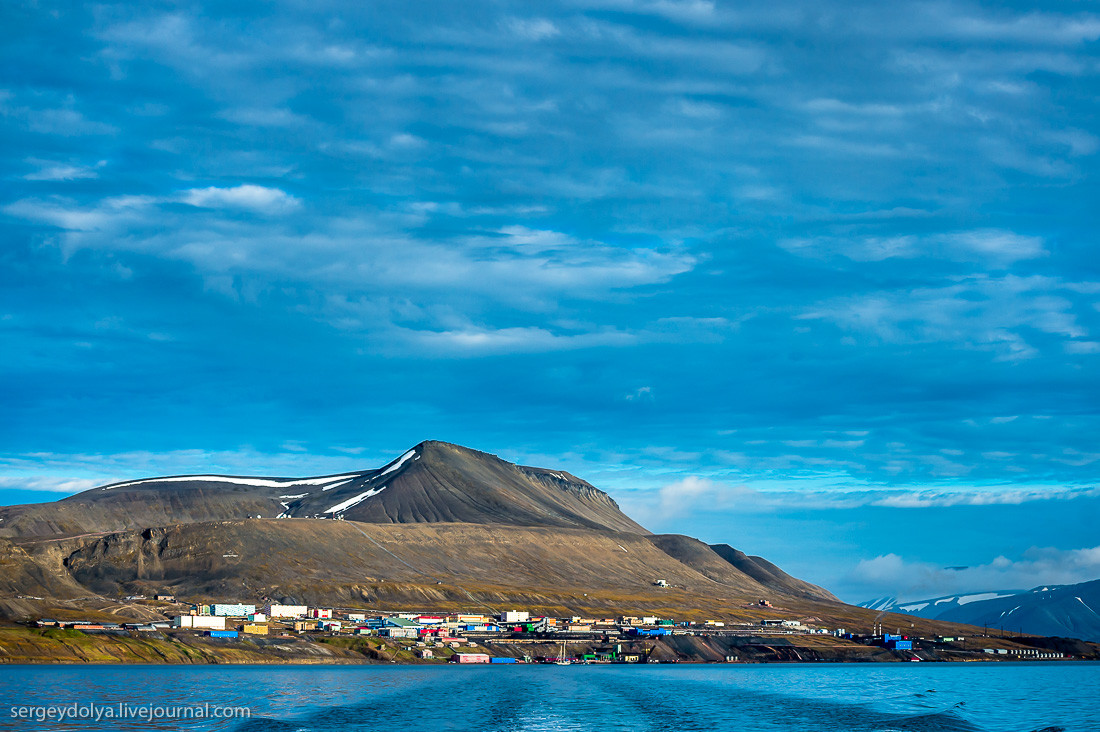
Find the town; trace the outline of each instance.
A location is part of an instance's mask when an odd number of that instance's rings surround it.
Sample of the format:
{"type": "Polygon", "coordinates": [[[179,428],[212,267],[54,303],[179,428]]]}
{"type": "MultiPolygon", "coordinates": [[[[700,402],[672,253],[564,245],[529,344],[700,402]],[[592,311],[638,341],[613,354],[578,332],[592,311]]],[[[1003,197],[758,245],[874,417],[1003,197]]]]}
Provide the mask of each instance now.
{"type": "MultiPolygon", "coordinates": [[[[900,661],[934,660],[917,653],[923,649],[1027,660],[1065,658],[1058,650],[1020,646],[976,648],[977,638],[949,637],[917,638],[876,628],[872,634],[855,634],[840,628],[823,628],[805,620],[762,617],[754,622],[719,620],[687,621],[653,616],[581,617],[552,617],[523,610],[483,613],[434,612],[421,610],[393,611],[316,607],[269,602],[265,604],[177,602],[172,594],[149,597],[131,596],[124,599],[157,607],[170,620],[139,623],[118,623],[87,620],[38,619],[35,625],[89,633],[118,634],[153,634],[173,638],[199,637],[215,642],[283,643],[300,641],[350,645],[376,661],[476,664],[578,664],[676,662],[680,659],[656,652],[659,645],[695,639],[720,650],[701,657],[710,661],[784,660],[789,661],[822,660],[805,654],[816,638],[854,648],[869,647],[893,653],[900,661]]],[[[768,610],[772,603],[762,599],[751,607],[768,610]]],[[[687,653],[699,661],[697,647],[687,653]]]]}

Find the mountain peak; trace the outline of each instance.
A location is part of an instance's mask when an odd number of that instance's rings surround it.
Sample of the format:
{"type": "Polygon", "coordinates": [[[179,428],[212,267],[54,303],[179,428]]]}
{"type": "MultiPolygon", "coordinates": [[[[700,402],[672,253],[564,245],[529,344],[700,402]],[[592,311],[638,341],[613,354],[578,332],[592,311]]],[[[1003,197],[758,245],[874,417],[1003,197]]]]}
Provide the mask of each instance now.
{"type": "Polygon", "coordinates": [[[0,509],[0,535],[34,534],[58,535],[121,530],[178,523],[243,518],[301,518],[342,519],[372,523],[464,523],[570,527],[648,534],[646,530],[625,515],[608,495],[583,480],[563,471],[515,465],[492,454],[445,442],[426,439],[379,468],[306,478],[281,478],[196,474],[132,480],[95,488],[54,503],[0,509]]]}

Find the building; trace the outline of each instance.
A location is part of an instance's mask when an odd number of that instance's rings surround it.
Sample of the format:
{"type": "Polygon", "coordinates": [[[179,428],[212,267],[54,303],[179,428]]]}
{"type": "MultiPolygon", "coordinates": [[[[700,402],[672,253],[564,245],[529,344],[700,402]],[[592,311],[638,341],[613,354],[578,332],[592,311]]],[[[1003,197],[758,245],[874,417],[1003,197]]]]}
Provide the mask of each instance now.
{"type": "Polygon", "coordinates": [[[205,634],[206,636],[214,638],[223,638],[234,639],[238,638],[238,632],[234,630],[208,630],[205,634]]]}
{"type": "Polygon", "coordinates": [[[171,594],[157,594],[153,597],[157,601],[168,602],[175,603],[175,596],[171,594]]]}
{"type": "Polygon", "coordinates": [[[505,611],[500,614],[500,621],[506,623],[520,623],[527,622],[530,618],[529,612],[523,611],[505,611]]]}
{"type": "Polygon", "coordinates": [[[384,618],[383,623],[383,627],[388,628],[398,628],[419,630],[423,627],[418,623],[412,620],[396,617],[398,618],[384,618]]]}
{"type": "Polygon", "coordinates": [[[457,663],[464,664],[472,664],[476,663],[487,664],[491,662],[489,654],[481,653],[455,653],[450,660],[457,663]]]}
{"type": "Polygon", "coordinates": [[[242,630],[245,634],[252,635],[267,636],[269,633],[269,626],[265,624],[257,624],[254,623],[250,624],[244,624],[242,630]]]}
{"type": "Polygon", "coordinates": [[[314,608],[308,612],[308,617],[315,619],[333,619],[333,610],[324,608],[314,608]]]}
{"type": "Polygon", "coordinates": [[[265,607],[265,614],[270,618],[296,618],[305,617],[308,612],[307,606],[293,605],[270,604],[265,607]]]}
{"type": "Polygon", "coordinates": [[[213,604],[212,609],[212,615],[230,617],[245,617],[255,613],[256,609],[255,605],[238,604],[213,604]]]}
{"type": "Polygon", "coordinates": [[[177,628],[207,629],[224,630],[226,625],[226,618],[221,616],[183,615],[172,618],[172,627],[177,628]]]}
{"type": "Polygon", "coordinates": [[[420,615],[413,619],[416,622],[422,625],[439,625],[444,624],[448,619],[440,616],[426,615],[420,615]]]}
{"type": "Polygon", "coordinates": [[[387,627],[378,630],[378,634],[380,637],[403,638],[417,638],[419,634],[419,628],[387,627]]]}
{"type": "Polygon", "coordinates": [[[435,656],[432,650],[425,648],[416,651],[416,656],[422,659],[431,659],[435,656]]]}

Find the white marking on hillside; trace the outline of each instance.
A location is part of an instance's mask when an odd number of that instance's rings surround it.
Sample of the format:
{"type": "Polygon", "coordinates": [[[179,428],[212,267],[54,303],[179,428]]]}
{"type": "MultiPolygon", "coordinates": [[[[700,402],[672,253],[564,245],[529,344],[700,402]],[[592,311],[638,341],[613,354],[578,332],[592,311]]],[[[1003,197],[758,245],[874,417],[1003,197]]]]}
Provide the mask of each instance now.
{"type": "Polygon", "coordinates": [[[623,551],[627,553],[628,553],[628,550],[624,547],[621,545],[616,545],[623,551]]]}
{"type": "Polygon", "coordinates": [[[918,612],[928,606],[931,603],[925,602],[921,603],[907,605],[899,605],[898,608],[906,612],[918,612]]]}
{"type": "Polygon", "coordinates": [[[304,494],[288,495],[282,495],[278,498],[291,499],[297,499],[302,498],[310,494],[308,493],[302,493],[304,494]]]}
{"type": "Polygon", "coordinates": [[[345,480],[339,482],[328,485],[322,488],[323,493],[324,492],[343,485],[352,481],[354,478],[349,479],[345,480]]]}
{"type": "Polygon", "coordinates": [[[336,505],[324,512],[327,513],[337,513],[342,512],[373,496],[378,494],[384,490],[386,486],[382,486],[376,489],[372,489],[336,505]]]}
{"type": "Polygon", "coordinates": [[[410,450],[399,458],[391,465],[383,470],[376,477],[382,477],[400,468],[408,460],[415,455],[416,455],[415,450],[410,450]]]}
{"type": "Polygon", "coordinates": [[[334,482],[346,478],[343,483],[359,477],[359,474],[345,475],[303,479],[284,479],[280,480],[256,478],[212,475],[199,475],[166,477],[136,480],[105,487],[101,490],[125,487],[147,483],[186,482],[219,482],[260,487],[283,488],[312,485],[321,485],[334,482]]]}

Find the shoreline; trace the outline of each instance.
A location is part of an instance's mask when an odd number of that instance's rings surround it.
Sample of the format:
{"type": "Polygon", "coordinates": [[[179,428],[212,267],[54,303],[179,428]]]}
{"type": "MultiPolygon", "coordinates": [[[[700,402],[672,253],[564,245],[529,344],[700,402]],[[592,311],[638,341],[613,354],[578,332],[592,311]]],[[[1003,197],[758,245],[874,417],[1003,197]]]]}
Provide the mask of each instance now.
{"type": "MultiPolygon", "coordinates": [[[[460,648],[434,648],[435,658],[417,658],[415,653],[424,651],[411,643],[376,637],[301,637],[218,640],[194,634],[164,634],[150,635],[65,632],[19,627],[0,628],[0,665],[246,665],[269,666],[369,665],[384,666],[499,665],[542,665],[538,660],[556,657],[560,641],[553,639],[500,639],[469,644],[460,648]],[[455,652],[487,654],[492,657],[510,659],[508,663],[458,664],[448,660],[455,652]]],[[[1060,663],[1100,659],[1098,655],[1048,659],[956,649],[927,649],[900,651],[836,640],[827,645],[792,642],[759,644],[746,637],[704,637],[680,636],[650,640],[613,642],[622,661],[575,660],[572,665],[703,665],[903,663],[915,661],[937,663],[1060,663]]],[[[608,644],[588,641],[571,643],[572,659],[580,657],[608,644]]]]}

